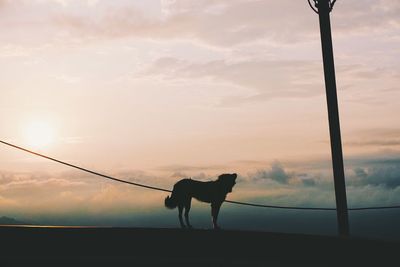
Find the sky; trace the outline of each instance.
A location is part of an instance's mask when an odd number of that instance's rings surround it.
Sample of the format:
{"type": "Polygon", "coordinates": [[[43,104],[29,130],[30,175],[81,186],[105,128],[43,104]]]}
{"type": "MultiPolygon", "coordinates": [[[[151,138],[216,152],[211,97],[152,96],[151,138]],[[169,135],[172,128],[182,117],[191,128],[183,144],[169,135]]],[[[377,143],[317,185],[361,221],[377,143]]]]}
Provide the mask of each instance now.
{"type": "MultiPolygon", "coordinates": [[[[123,179],[168,188],[181,178],[188,177],[204,181],[214,179],[221,173],[239,173],[239,180],[229,199],[279,205],[335,207],[318,18],[305,1],[208,0],[116,1],[93,0],[0,0],[0,122],[0,139],[88,168],[123,179]]],[[[348,199],[350,207],[400,204],[400,128],[398,124],[400,68],[400,2],[396,0],[336,1],[331,18],[348,199]]],[[[0,215],[38,223],[118,225],[173,227],[177,226],[176,211],[164,210],[163,203],[166,194],[114,183],[2,146],[0,150],[0,215]]],[[[297,232],[336,233],[335,215],[282,212],[232,207],[227,204],[224,222],[231,228],[297,232]]],[[[400,212],[350,214],[351,229],[362,234],[374,233],[391,236],[400,217],[400,212]]],[[[193,224],[209,228],[208,206],[196,203],[193,224]]]]}

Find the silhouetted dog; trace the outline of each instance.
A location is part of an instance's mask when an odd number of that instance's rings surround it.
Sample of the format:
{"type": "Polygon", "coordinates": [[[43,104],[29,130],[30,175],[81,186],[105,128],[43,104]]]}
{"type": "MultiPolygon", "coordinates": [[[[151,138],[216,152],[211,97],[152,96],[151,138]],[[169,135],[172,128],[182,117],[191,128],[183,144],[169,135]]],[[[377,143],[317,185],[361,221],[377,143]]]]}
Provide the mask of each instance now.
{"type": "Polygon", "coordinates": [[[203,182],[190,179],[183,179],[179,181],[174,185],[171,197],[168,196],[165,200],[165,207],[172,209],[178,207],[180,224],[182,228],[186,227],[183,221],[182,216],[183,207],[185,209],[185,218],[187,227],[192,228],[189,222],[189,213],[191,205],[191,198],[193,197],[202,202],[211,203],[211,207],[212,221],[214,229],[219,229],[217,222],[218,215],[220,208],[228,193],[232,192],[232,189],[236,182],[237,174],[233,172],[233,174],[221,174],[216,181],[203,182]]]}

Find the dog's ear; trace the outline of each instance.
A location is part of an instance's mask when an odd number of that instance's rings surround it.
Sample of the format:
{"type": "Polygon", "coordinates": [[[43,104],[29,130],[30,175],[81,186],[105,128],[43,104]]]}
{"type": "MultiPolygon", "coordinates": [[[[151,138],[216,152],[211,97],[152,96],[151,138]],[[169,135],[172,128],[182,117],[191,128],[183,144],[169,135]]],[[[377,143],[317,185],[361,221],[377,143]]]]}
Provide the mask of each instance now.
{"type": "Polygon", "coordinates": [[[236,180],[237,176],[237,174],[235,173],[232,174],[233,180],[236,180]]]}

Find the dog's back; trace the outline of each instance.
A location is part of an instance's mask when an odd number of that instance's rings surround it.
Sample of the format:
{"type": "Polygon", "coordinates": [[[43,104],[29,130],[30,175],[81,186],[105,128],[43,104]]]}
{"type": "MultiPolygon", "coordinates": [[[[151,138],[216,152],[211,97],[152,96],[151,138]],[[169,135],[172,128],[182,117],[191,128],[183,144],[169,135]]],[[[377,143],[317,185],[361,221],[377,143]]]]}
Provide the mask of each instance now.
{"type": "Polygon", "coordinates": [[[209,203],[213,200],[213,198],[216,194],[216,181],[211,181],[205,182],[188,179],[187,186],[188,187],[183,189],[188,190],[186,191],[187,197],[193,197],[200,201],[204,202],[209,203]]]}
{"type": "Polygon", "coordinates": [[[166,199],[166,204],[165,202],[166,207],[171,208],[175,208],[179,203],[183,204],[189,200],[193,197],[201,201],[209,203],[212,201],[212,196],[214,195],[215,187],[215,181],[206,182],[198,181],[186,178],[179,181],[174,185],[171,197],[166,199]]]}
{"type": "Polygon", "coordinates": [[[205,182],[201,181],[193,180],[189,178],[186,178],[179,181],[174,185],[171,197],[169,200],[172,200],[177,204],[172,207],[172,203],[173,202],[169,201],[171,205],[165,205],[168,207],[172,208],[176,207],[179,203],[183,203],[189,200],[193,197],[200,201],[204,202],[209,203],[216,201],[224,201],[227,193],[231,192],[232,188],[234,184],[234,180],[219,179],[215,181],[209,181],[205,182]]]}

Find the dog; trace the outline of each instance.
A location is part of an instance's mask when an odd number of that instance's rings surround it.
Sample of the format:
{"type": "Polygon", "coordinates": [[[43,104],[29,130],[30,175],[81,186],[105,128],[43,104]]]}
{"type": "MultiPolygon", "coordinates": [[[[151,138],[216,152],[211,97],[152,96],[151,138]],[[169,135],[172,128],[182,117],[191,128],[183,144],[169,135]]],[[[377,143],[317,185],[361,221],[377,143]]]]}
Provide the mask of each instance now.
{"type": "Polygon", "coordinates": [[[211,210],[213,229],[220,229],[217,223],[218,216],[220,208],[228,193],[232,192],[233,187],[236,183],[237,173],[231,174],[223,174],[219,175],[217,180],[205,182],[189,179],[191,178],[186,178],[179,181],[174,185],[171,197],[167,196],[165,199],[165,207],[171,209],[178,207],[179,215],[179,220],[181,228],[193,228],[189,221],[189,213],[191,206],[191,201],[192,197],[202,202],[211,203],[211,210]],[[182,217],[183,208],[185,211],[185,216],[186,226],[184,223],[182,217]]]}

